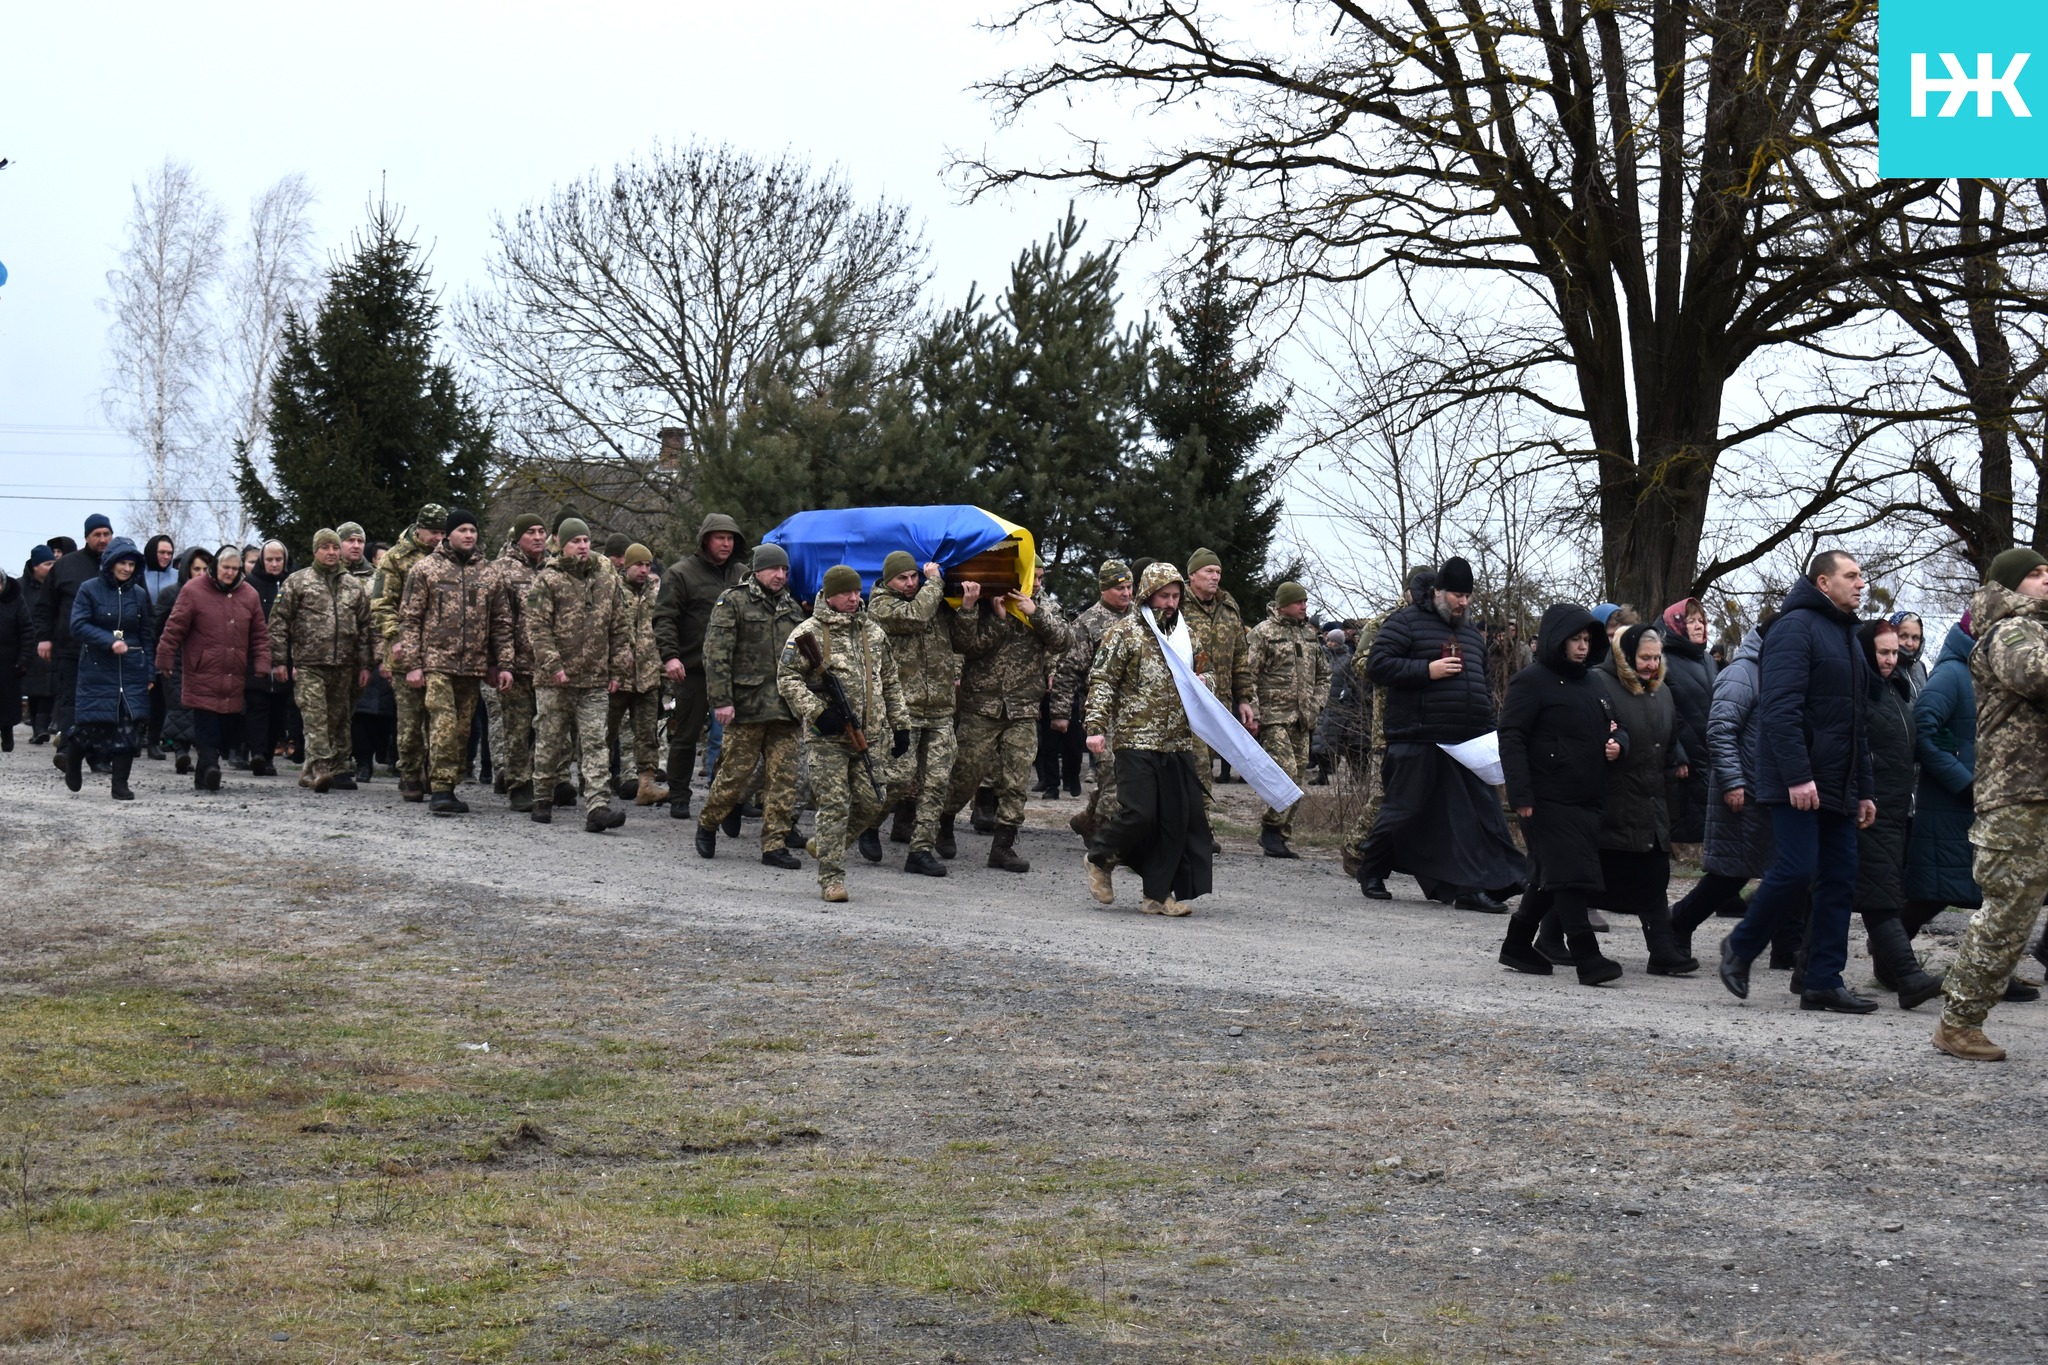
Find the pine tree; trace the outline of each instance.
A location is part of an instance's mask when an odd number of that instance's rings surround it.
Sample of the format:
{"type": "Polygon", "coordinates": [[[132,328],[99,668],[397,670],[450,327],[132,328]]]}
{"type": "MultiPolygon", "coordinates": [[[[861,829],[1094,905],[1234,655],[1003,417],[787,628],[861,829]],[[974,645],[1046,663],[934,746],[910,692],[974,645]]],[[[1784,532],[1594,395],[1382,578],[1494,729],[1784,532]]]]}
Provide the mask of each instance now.
{"type": "Polygon", "coordinates": [[[1280,405],[1256,399],[1264,360],[1240,354],[1254,300],[1230,284],[1226,250],[1212,221],[1200,255],[1166,309],[1175,344],[1154,351],[1152,384],[1143,404],[1144,415],[1163,449],[1138,483],[1155,501],[1140,514],[1150,552],[1181,566],[1196,547],[1213,548],[1224,562],[1224,583],[1249,617],[1281,579],[1299,569],[1291,565],[1269,580],[1268,563],[1282,505],[1273,490],[1279,472],[1273,460],[1259,458],[1259,448],[1283,420],[1280,405]]]}
{"type": "Polygon", "coordinates": [[[253,521],[304,559],[315,530],[355,520],[375,539],[394,540],[424,502],[477,507],[483,498],[492,441],[490,424],[460,385],[450,364],[433,356],[440,315],[421,248],[401,230],[399,214],[380,200],[349,259],[338,262],[310,327],[298,316],[289,317],[272,389],[270,481],[266,483],[244,446],[237,448],[237,489],[253,521]]]}

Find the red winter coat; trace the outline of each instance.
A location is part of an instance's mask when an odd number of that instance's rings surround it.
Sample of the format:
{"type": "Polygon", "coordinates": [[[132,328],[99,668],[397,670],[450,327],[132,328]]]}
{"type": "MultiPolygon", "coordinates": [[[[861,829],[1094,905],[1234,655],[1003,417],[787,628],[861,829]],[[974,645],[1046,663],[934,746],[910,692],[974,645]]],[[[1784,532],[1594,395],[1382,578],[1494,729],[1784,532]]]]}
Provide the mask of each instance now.
{"type": "Polygon", "coordinates": [[[267,675],[272,665],[265,613],[257,592],[244,580],[225,592],[211,576],[192,578],[179,593],[169,617],[159,634],[154,664],[160,673],[173,673],[183,659],[182,698],[184,707],[228,714],[242,712],[245,680],[252,672],[267,675]]]}

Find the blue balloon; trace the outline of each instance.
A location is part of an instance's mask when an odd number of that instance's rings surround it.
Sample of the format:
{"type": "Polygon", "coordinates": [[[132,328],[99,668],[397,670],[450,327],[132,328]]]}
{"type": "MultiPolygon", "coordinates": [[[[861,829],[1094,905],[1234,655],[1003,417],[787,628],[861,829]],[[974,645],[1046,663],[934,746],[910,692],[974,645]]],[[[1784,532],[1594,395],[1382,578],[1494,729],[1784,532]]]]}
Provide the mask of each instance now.
{"type": "Polygon", "coordinates": [[[4,263],[0,263],[0,286],[4,286],[8,277],[7,271],[4,263]]]}

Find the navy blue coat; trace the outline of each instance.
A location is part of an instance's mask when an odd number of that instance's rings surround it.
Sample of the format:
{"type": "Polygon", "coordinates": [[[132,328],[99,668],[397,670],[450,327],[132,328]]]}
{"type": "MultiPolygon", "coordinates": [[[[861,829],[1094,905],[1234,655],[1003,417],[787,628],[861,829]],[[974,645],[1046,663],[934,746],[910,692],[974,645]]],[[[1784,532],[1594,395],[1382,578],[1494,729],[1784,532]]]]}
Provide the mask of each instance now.
{"type": "Polygon", "coordinates": [[[1388,743],[1456,744],[1497,729],[1494,702],[1485,662],[1485,640],[1469,619],[1453,627],[1437,614],[1431,597],[1422,605],[1407,605],[1390,615],[1375,637],[1367,656],[1366,672],[1372,681],[1384,687],[1384,734],[1388,743]],[[1451,641],[1462,651],[1464,667],[1457,676],[1432,681],[1427,672],[1451,641]]]}
{"type": "Polygon", "coordinates": [[[1786,596],[1782,613],[1765,632],[1760,662],[1760,742],[1756,798],[1765,804],[1789,804],[1789,787],[1814,781],[1822,810],[1854,817],[1859,799],[1874,799],[1874,778],[1868,744],[1865,702],[1870,672],[1855,634],[1858,618],[1836,607],[1810,580],[1801,578],[1786,596]]]}
{"type": "Polygon", "coordinates": [[[1975,641],[1958,626],[1951,626],[1937,662],[1913,704],[1919,771],[1915,813],[1907,849],[1906,899],[1974,909],[1982,904],[1982,896],[1973,876],[1973,850],[1968,837],[1974,818],[1972,791],[1976,761],[1976,716],[1974,684],[1968,665],[1975,641]]]}
{"type": "Polygon", "coordinates": [[[153,673],[152,662],[155,628],[148,594],[140,572],[140,554],[132,541],[117,537],[107,546],[98,575],[79,586],[68,623],[69,637],[80,651],[74,718],[86,723],[147,719],[149,711],[148,692],[153,673]],[[138,572],[125,584],[116,583],[111,567],[122,557],[134,558],[138,572]],[[129,652],[118,656],[112,650],[115,630],[121,631],[129,652]]]}

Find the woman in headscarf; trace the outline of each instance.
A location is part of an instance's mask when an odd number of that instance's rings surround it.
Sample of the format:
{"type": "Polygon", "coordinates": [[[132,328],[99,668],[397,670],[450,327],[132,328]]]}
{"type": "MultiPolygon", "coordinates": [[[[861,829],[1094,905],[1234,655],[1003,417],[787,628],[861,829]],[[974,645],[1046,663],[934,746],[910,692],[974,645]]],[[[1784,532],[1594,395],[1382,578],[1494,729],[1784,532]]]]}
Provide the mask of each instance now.
{"type": "Polygon", "coordinates": [[[1666,783],[1665,796],[1670,822],[1670,839],[1676,843],[1695,844],[1704,841],[1708,796],[1709,776],[1704,758],[1708,752],[1707,727],[1718,667],[1707,649],[1709,625],[1703,604],[1694,597],[1667,606],[1660,620],[1663,643],[1665,685],[1676,712],[1676,740],[1693,761],[1686,776],[1666,783]]]}
{"type": "Polygon", "coordinates": [[[115,536],[102,554],[98,574],[79,586],[73,604],[68,630],[80,649],[72,728],[68,733],[64,750],[65,783],[72,792],[81,790],[83,770],[88,763],[106,762],[111,768],[111,796],[118,801],[134,799],[129,783],[133,759],[141,746],[148,719],[154,625],[147,592],[141,580],[142,555],[130,539],[115,536]]]}
{"type": "Polygon", "coordinates": [[[1916,699],[1929,678],[1929,669],[1923,660],[1924,626],[1920,615],[1909,611],[1900,611],[1892,614],[1888,619],[1898,635],[1899,656],[1898,673],[1906,684],[1912,697],[1916,699]]]}
{"type": "Polygon", "coordinates": [[[1942,981],[1921,969],[1901,920],[1906,903],[1905,866],[1909,820],[1914,786],[1916,737],[1910,688],[1901,670],[1898,629],[1887,619],[1864,623],[1856,632],[1870,670],[1866,711],[1868,739],[1875,781],[1876,821],[1858,832],[1858,870],[1854,904],[1863,921],[1876,976],[1882,985],[1896,992],[1901,1009],[1911,1009],[1940,993],[1942,981]]]}
{"type": "Polygon", "coordinates": [[[1535,935],[1545,916],[1554,913],[1562,923],[1571,962],[1582,985],[1597,985],[1622,976],[1621,965],[1605,958],[1587,921],[1588,898],[1602,889],[1601,824],[1610,771],[1630,743],[1589,674],[1589,668],[1607,656],[1610,642],[1596,618],[1582,606],[1560,603],[1547,608],[1539,626],[1534,662],[1510,680],[1499,725],[1499,748],[1509,800],[1519,818],[1528,852],[1528,888],[1510,919],[1498,960],[1505,966],[1531,974],[1551,974],[1552,962],[1535,947],[1535,935]]]}
{"type": "MultiPolygon", "coordinates": [[[[53,662],[41,658],[31,638],[26,673],[21,680],[31,744],[43,744],[49,741],[54,707],[56,670],[53,662]]],[[[32,619],[38,601],[44,591],[57,558],[55,551],[46,543],[31,548],[20,579],[25,607],[32,619]]]]}
{"type": "Polygon", "coordinates": [[[1627,753],[1610,768],[1601,822],[1600,854],[1603,888],[1596,902],[1607,910],[1639,916],[1648,953],[1650,974],[1680,975],[1698,970],[1698,961],[1681,950],[1673,937],[1668,901],[1670,870],[1670,824],[1665,795],[1668,781],[1689,776],[1688,755],[1678,735],[1678,722],[1672,695],[1664,685],[1664,639],[1655,628],[1635,624],[1619,634],[1619,648],[1593,672],[1614,718],[1630,736],[1627,753]]]}
{"type": "Polygon", "coordinates": [[[217,790],[221,782],[220,753],[243,722],[244,682],[252,669],[268,674],[271,664],[265,612],[255,591],[241,578],[242,560],[232,546],[224,546],[217,556],[210,576],[191,579],[180,592],[160,637],[159,660],[164,669],[182,668],[181,701],[191,713],[198,758],[194,783],[196,790],[217,790]]]}
{"type": "MultiPolygon", "coordinates": [[[[176,760],[175,769],[180,775],[189,773],[192,768],[193,725],[191,713],[182,700],[181,669],[174,661],[167,668],[160,656],[156,691],[163,699],[162,741],[172,747],[176,760]]],[[[192,578],[211,576],[214,562],[213,553],[198,546],[192,546],[179,553],[174,562],[177,572],[174,582],[155,595],[152,604],[154,619],[160,623],[168,621],[180,591],[192,578]]]]}

